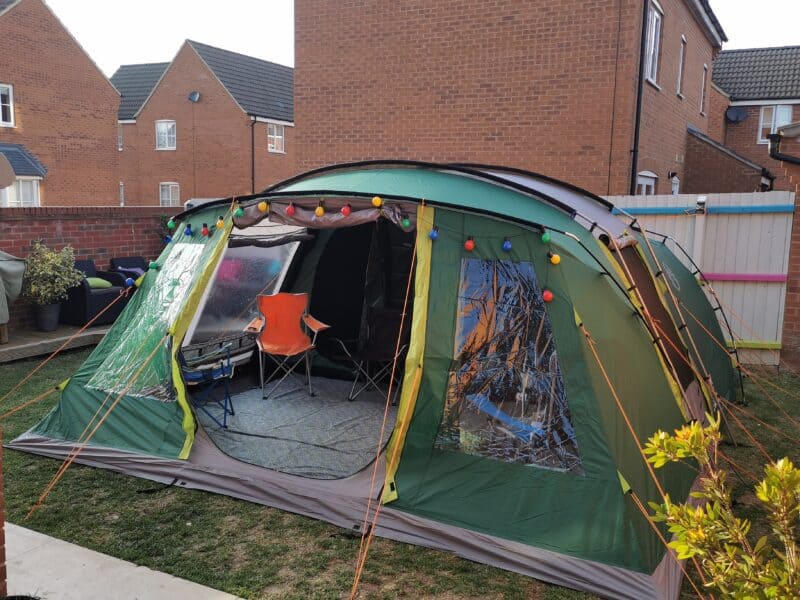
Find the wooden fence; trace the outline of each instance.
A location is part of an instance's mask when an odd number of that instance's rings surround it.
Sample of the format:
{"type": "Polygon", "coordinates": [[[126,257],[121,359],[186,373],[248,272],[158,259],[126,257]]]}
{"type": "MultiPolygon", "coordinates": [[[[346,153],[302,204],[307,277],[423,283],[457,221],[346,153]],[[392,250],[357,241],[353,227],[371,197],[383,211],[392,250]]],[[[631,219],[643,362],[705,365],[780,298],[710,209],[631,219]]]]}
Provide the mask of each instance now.
{"type": "MultiPolygon", "coordinates": [[[[794,206],[794,194],[790,192],[768,192],[764,193],[729,194],[638,196],[617,196],[607,198],[621,210],[636,218],[647,229],[670,236],[681,246],[702,271],[726,311],[743,362],[775,365],[779,364],[786,294],[786,288],[794,206]]],[[[667,243],[688,266],[689,261],[671,242],[667,243]]]]}

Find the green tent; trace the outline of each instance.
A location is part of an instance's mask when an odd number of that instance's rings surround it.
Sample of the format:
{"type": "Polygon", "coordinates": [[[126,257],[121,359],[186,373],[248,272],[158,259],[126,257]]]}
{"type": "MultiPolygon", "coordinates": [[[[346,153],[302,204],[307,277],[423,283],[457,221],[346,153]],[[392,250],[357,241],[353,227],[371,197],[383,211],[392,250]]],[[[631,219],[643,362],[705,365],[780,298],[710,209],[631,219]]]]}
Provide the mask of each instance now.
{"type": "MultiPolygon", "coordinates": [[[[325,168],[293,178],[259,194],[200,205],[177,216],[173,236],[106,337],[63,388],[59,403],[41,423],[9,445],[13,448],[60,458],[89,437],[78,462],[160,481],[227,494],[359,529],[370,492],[384,504],[376,529],[377,535],[437,548],[554,583],[617,598],[676,598],[682,573],[632,499],[660,500],[658,488],[641,457],[640,445],[658,429],[671,430],[716,408],[717,396],[737,401],[741,384],[716,316],[692,269],[673,254],[668,241],[614,215],[610,203],[573,186],[522,170],[480,165],[441,165],[404,161],[372,161],[325,168]],[[311,314],[332,326],[313,357],[316,397],[294,384],[265,401],[252,367],[258,353],[243,327],[257,314],[254,302],[258,294],[309,292],[311,314]],[[366,338],[371,310],[398,310],[410,327],[399,366],[399,402],[388,404],[386,390],[369,390],[352,402],[345,400],[354,377],[337,340],[366,338]],[[182,377],[182,362],[222,348],[238,366],[232,382],[235,411],[224,427],[197,407],[182,377]],[[374,466],[382,486],[370,487],[374,466]],[[384,406],[390,421],[381,435],[384,406]]],[[[661,487],[674,499],[687,498],[696,474],[678,465],[657,471],[661,487]]]]}

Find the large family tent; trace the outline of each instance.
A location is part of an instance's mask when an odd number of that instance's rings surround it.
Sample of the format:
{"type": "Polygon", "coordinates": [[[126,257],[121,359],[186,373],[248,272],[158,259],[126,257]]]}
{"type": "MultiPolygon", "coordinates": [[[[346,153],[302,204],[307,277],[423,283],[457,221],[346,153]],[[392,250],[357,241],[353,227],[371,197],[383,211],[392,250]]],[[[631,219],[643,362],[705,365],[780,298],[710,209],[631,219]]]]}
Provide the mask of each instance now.
{"type": "Polygon", "coordinates": [[[13,448],[61,459],[87,438],[77,461],[162,482],[221,493],[359,529],[365,517],[374,467],[379,474],[372,498],[383,503],[375,534],[446,551],[553,583],[616,598],[677,598],[682,572],[635,503],[661,499],[659,486],[674,499],[687,499],[697,472],[678,464],[657,471],[658,486],[639,449],[656,430],[671,430],[716,409],[719,397],[736,402],[741,389],[734,356],[727,351],[721,327],[689,261],[672,253],[667,239],[644,231],[598,196],[537,174],[501,167],[374,160],[319,169],[281,183],[260,194],[212,202],[178,214],[172,238],[145,276],[115,325],[61,391],[60,401],[41,423],[9,444],[13,448]],[[253,370],[259,355],[245,326],[257,315],[255,297],[280,292],[309,293],[309,313],[331,327],[321,334],[311,365],[316,395],[309,395],[302,372],[265,401],[253,370]],[[394,310],[403,316],[396,337],[404,359],[394,366],[400,382],[395,404],[385,388],[369,390],[348,402],[354,372],[336,340],[363,340],[375,310],[394,310]],[[182,364],[224,347],[237,367],[231,384],[235,411],[224,427],[195,406],[182,374],[182,364]],[[385,407],[389,424],[380,436],[385,407]]]}

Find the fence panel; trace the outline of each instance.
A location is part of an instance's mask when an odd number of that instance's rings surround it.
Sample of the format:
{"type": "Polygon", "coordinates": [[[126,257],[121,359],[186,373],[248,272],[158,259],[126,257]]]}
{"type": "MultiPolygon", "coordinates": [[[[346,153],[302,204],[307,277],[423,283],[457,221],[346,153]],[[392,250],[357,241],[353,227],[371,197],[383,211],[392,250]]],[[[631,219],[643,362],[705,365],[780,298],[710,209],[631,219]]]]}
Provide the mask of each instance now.
{"type": "MultiPolygon", "coordinates": [[[[763,193],[643,196],[615,196],[607,198],[623,211],[637,218],[644,228],[669,236],[682,246],[700,268],[719,298],[728,316],[743,362],[778,365],[785,305],[786,286],[794,204],[794,194],[790,192],[767,192],[763,193]]],[[[690,261],[677,252],[675,253],[689,266],[690,261]]]]}

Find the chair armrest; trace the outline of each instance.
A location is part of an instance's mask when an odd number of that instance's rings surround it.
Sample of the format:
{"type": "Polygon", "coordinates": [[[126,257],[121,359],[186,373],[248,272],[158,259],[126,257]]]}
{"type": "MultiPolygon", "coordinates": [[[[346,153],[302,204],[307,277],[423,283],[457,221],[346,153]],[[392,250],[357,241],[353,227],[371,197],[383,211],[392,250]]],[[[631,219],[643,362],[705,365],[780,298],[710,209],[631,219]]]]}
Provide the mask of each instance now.
{"type": "Polygon", "coordinates": [[[324,323],[314,318],[313,316],[307,314],[303,316],[303,320],[306,326],[312,331],[316,334],[329,328],[330,328],[330,325],[324,323]]]}
{"type": "Polygon", "coordinates": [[[264,325],[264,319],[262,318],[256,317],[249,322],[243,330],[244,332],[249,333],[259,333],[263,329],[264,325]]]}

